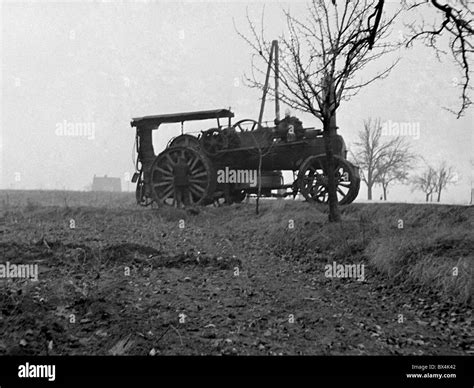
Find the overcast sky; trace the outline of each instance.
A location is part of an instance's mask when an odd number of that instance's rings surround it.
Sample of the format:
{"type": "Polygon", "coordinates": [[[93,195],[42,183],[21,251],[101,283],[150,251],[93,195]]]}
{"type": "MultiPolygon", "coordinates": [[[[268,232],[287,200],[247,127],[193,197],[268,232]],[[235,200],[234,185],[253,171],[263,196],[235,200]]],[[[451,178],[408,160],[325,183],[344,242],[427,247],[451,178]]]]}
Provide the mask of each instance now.
{"type": "MultiPolygon", "coordinates": [[[[132,151],[134,132],[130,125],[131,118],[146,115],[231,107],[236,116],[234,120],[249,118],[257,119],[260,94],[242,84],[243,74],[249,72],[251,51],[235,32],[234,23],[243,31],[248,31],[245,20],[246,9],[257,22],[265,3],[265,24],[268,38],[275,37],[284,30],[282,7],[302,18],[306,15],[305,2],[234,2],[212,1],[175,3],[156,1],[126,1],[84,2],[61,3],[2,2],[1,23],[2,92],[0,146],[0,188],[83,190],[91,182],[94,174],[122,177],[123,189],[132,188],[124,179],[133,174],[132,151]],[[86,132],[79,136],[65,136],[60,128],[80,123],[86,132]]],[[[419,136],[407,136],[414,150],[435,165],[445,160],[456,168],[459,178],[458,184],[449,188],[442,199],[454,203],[469,202],[472,176],[471,162],[474,148],[472,110],[459,121],[442,107],[459,108],[459,91],[454,85],[460,74],[449,58],[439,63],[432,51],[418,44],[413,49],[400,52],[401,61],[388,78],[368,86],[350,101],[342,104],[338,113],[338,127],[349,145],[354,142],[364,120],[373,117],[391,124],[410,123],[419,127],[419,136]]],[[[154,136],[155,151],[160,152],[171,137],[179,134],[179,125],[166,125],[154,136]]],[[[423,194],[410,191],[409,187],[394,187],[389,190],[389,200],[423,200],[423,194]]],[[[293,111],[307,127],[321,125],[313,116],[293,111]]],[[[215,123],[202,122],[184,127],[189,130],[205,130],[215,123]]],[[[383,59],[367,71],[388,65],[394,56],[383,59]]],[[[404,31],[402,19],[394,28],[394,39],[404,31]]],[[[264,118],[274,119],[271,103],[264,118]]],[[[366,191],[363,186],[358,198],[365,199],[366,191]]],[[[373,197],[378,198],[382,190],[375,188],[373,197]]],[[[388,3],[387,12],[393,10],[394,4],[388,3]]]]}

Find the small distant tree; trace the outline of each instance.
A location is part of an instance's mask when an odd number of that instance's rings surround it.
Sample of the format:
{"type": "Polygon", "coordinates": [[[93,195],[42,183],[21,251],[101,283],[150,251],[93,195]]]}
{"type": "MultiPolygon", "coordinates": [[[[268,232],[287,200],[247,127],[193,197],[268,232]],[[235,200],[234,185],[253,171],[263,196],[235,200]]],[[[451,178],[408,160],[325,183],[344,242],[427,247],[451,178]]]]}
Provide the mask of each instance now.
{"type": "Polygon", "coordinates": [[[396,182],[403,182],[407,180],[408,176],[408,171],[405,169],[396,169],[394,170],[387,170],[382,173],[380,177],[379,182],[382,187],[383,195],[383,200],[387,201],[388,187],[389,185],[396,182]]]}
{"type": "Polygon", "coordinates": [[[415,176],[412,180],[413,190],[417,189],[421,191],[425,194],[425,201],[428,202],[432,200],[432,193],[436,192],[437,182],[436,170],[432,167],[427,165],[421,173],[415,176]]]}
{"type": "Polygon", "coordinates": [[[441,197],[441,193],[448,185],[456,183],[457,175],[453,167],[448,165],[446,161],[443,161],[435,171],[436,177],[436,185],[435,190],[437,194],[437,202],[440,202],[441,197]]]}
{"type": "Polygon", "coordinates": [[[358,133],[358,140],[355,144],[355,153],[351,153],[362,172],[362,180],[366,183],[368,190],[368,200],[372,200],[372,194],[373,186],[378,183],[382,185],[384,194],[385,201],[387,197],[387,189],[390,184],[396,181],[400,181],[407,178],[409,170],[416,158],[416,157],[411,151],[407,141],[399,136],[384,141],[382,137],[382,129],[380,119],[375,120],[369,119],[364,122],[364,128],[358,133]]]}
{"type": "Polygon", "coordinates": [[[386,154],[381,159],[379,168],[380,172],[377,182],[382,186],[383,194],[383,199],[387,201],[388,186],[393,183],[398,182],[404,182],[408,180],[409,172],[417,160],[417,156],[412,152],[408,143],[402,137],[397,137],[390,147],[388,148],[386,154]]]}

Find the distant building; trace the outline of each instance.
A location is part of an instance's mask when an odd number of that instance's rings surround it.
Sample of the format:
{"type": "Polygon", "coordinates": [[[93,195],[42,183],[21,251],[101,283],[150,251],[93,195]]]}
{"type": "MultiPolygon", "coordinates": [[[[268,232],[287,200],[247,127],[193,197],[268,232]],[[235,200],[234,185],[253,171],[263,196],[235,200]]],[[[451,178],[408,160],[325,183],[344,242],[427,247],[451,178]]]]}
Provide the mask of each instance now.
{"type": "Polygon", "coordinates": [[[120,178],[114,177],[107,177],[107,174],[103,177],[98,177],[94,175],[91,190],[96,191],[121,192],[121,182],[120,178]]]}

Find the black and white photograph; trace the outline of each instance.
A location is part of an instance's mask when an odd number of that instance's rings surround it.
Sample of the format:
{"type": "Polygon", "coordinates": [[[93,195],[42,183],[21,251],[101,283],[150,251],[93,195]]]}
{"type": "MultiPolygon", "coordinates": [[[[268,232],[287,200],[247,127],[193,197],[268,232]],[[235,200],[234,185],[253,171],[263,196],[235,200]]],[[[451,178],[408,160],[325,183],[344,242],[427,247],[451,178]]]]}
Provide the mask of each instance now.
{"type": "Polygon", "coordinates": [[[402,386],[473,386],[474,202],[474,2],[467,0],[64,0],[0,0],[0,21],[0,386],[72,386],[76,378],[89,383],[144,377],[208,375],[308,375],[321,382],[354,376],[402,386]]]}

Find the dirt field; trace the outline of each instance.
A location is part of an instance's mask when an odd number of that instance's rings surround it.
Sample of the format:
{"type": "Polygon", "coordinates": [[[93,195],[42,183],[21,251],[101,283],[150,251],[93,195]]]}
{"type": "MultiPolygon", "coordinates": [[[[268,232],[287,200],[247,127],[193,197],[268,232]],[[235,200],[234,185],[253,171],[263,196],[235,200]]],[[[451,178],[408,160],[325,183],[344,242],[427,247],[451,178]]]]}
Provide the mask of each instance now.
{"type": "Polygon", "coordinates": [[[474,216],[472,207],[378,204],[350,205],[343,210],[343,225],[328,225],[324,211],[302,202],[265,201],[258,217],[252,204],[184,211],[168,208],[154,210],[135,207],[131,194],[20,192],[0,192],[0,263],[39,265],[38,280],[0,278],[0,354],[29,355],[99,355],[116,354],[139,355],[227,354],[250,355],[440,355],[473,354],[472,316],[473,236],[474,216]],[[365,265],[365,279],[328,277],[326,267],[334,263],[365,265]],[[455,276],[450,272],[455,266],[458,270],[455,276]]]}

